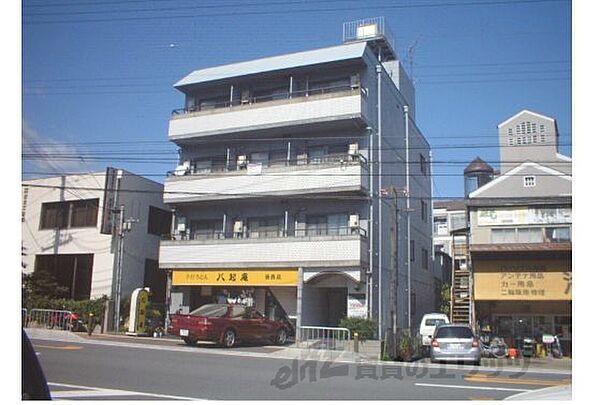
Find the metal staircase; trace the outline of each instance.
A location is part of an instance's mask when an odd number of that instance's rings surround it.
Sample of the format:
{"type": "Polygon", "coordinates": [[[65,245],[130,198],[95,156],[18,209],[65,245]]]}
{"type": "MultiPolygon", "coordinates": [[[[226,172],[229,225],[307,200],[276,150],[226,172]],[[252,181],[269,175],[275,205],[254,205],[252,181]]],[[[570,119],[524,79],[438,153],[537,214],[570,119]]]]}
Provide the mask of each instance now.
{"type": "Polygon", "coordinates": [[[472,273],[469,264],[468,244],[456,245],[453,239],[452,291],[451,300],[451,322],[456,323],[472,324],[472,285],[473,287],[472,273]]]}

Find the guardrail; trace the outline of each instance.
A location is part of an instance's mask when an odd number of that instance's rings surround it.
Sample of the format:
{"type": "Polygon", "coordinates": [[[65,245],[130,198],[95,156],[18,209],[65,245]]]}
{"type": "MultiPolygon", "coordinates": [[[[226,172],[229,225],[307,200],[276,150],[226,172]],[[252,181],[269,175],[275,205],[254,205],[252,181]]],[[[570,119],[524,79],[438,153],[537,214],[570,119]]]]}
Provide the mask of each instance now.
{"type": "Polygon", "coordinates": [[[32,309],[29,313],[25,309],[24,316],[24,326],[28,328],[41,328],[71,330],[73,314],[71,311],[46,309],[32,309]]]}
{"type": "Polygon", "coordinates": [[[350,340],[350,330],[346,328],[331,327],[305,326],[301,326],[296,328],[296,346],[310,349],[331,350],[347,350],[350,340]]]}

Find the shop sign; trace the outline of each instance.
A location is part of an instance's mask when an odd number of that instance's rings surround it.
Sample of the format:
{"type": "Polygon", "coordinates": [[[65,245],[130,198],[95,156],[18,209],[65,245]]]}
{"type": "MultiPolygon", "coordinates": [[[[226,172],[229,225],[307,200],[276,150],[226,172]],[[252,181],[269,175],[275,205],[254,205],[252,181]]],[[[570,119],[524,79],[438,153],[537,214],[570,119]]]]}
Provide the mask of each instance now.
{"type": "Polygon", "coordinates": [[[531,271],[529,272],[503,272],[475,273],[474,278],[475,300],[550,300],[571,300],[572,272],[541,272],[531,271]]]}
{"type": "Polygon", "coordinates": [[[367,318],[367,312],[366,299],[365,294],[349,294],[347,302],[347,316],[352,317],[367,318]]]}
{"type": "Polygon", "coordinates": [[[479,226],[502,225],[544,224],[570,224],[572,221],[571,212],[571,208],[517,208],[515,209],[481,209],[477,210],[477,220],[479,226]]]}
{"type": "Polygon", "coordinates": [[[173,271],[172,285],[177,286],[204,285],[223,286],[297,286],[298,274],[297,269],[245,269],[241,270],[235,269],[208,269],[204,270],[173,271]]]}

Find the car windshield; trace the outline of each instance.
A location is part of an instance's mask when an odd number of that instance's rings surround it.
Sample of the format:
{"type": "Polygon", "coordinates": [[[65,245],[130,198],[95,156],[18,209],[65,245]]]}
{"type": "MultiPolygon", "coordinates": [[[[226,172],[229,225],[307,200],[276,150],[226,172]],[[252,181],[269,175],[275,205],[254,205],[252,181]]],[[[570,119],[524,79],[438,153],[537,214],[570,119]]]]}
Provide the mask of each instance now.
{"type": "Polygon", "coordinates": [[[189,314],[192,315],[199,316],[216,317],[220,317],[224,316],[227,312],[228,306],[227,304],[206,304],[196,309],[189,314]]]}
{"type": "Polygon", "coordinates": [[[435,326],[442,325],[448,323],[442,318],[429,318],[431,319],[426,319],[425,324],[427,326],[435,326]]]}
{"type": "Polygon", "coordinates": [[[445,327],[443,328],[439,328],[436,333],[436,338],[449,338],[468,339],[473,337],[472,331],[466,327],[445,327]]]}

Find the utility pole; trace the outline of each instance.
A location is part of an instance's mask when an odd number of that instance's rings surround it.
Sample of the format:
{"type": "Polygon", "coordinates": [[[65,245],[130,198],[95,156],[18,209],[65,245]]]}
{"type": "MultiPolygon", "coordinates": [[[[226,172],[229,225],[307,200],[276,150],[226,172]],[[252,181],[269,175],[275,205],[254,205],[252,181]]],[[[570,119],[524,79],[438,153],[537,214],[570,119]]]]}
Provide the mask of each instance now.
{"type": "Polygon", "coordinates": [[[411,219],[410,196],[410,169],[409,136],[409,109],[407,105],[403,107],[405,126],[405,191],[406,203],[407,249],[407,310],[408,328],[412,333],[412,304],[411,271],[411,263],[412,259],[411,254],[411,219]]]}
{"type": "Polygon", "coordinates": [[[390,317],[392,325],[391,343],[388,346],[389,355],[394,360],[397,356],[397,312],[398,300],[397,296],[398,286],[398,217],[399,211],[397,189],[392,185],[387,189],[382,189],[381,194],[385,196],[393,193],[394,201],[394,205],[391,238],[391,271],[390,294],[390,317]]]}
{"type": "Polygon", "coordinates": [[[124,218],[124,206],[122,203],[114,213],[118,215],[118,224],[117,235],[118,239],[117,262],[117,268],[115,284],[115,297],[114,304],[115,302],[114,315],[114,326],[115,332],[119,333],[120,319],[120,306],[121,296],[122,274],[123,263],[124,241],[125,233],[131,231],[133,222],[134,224],[140,221],[137,219],[130,218],[126,220],[124,218]]]}

